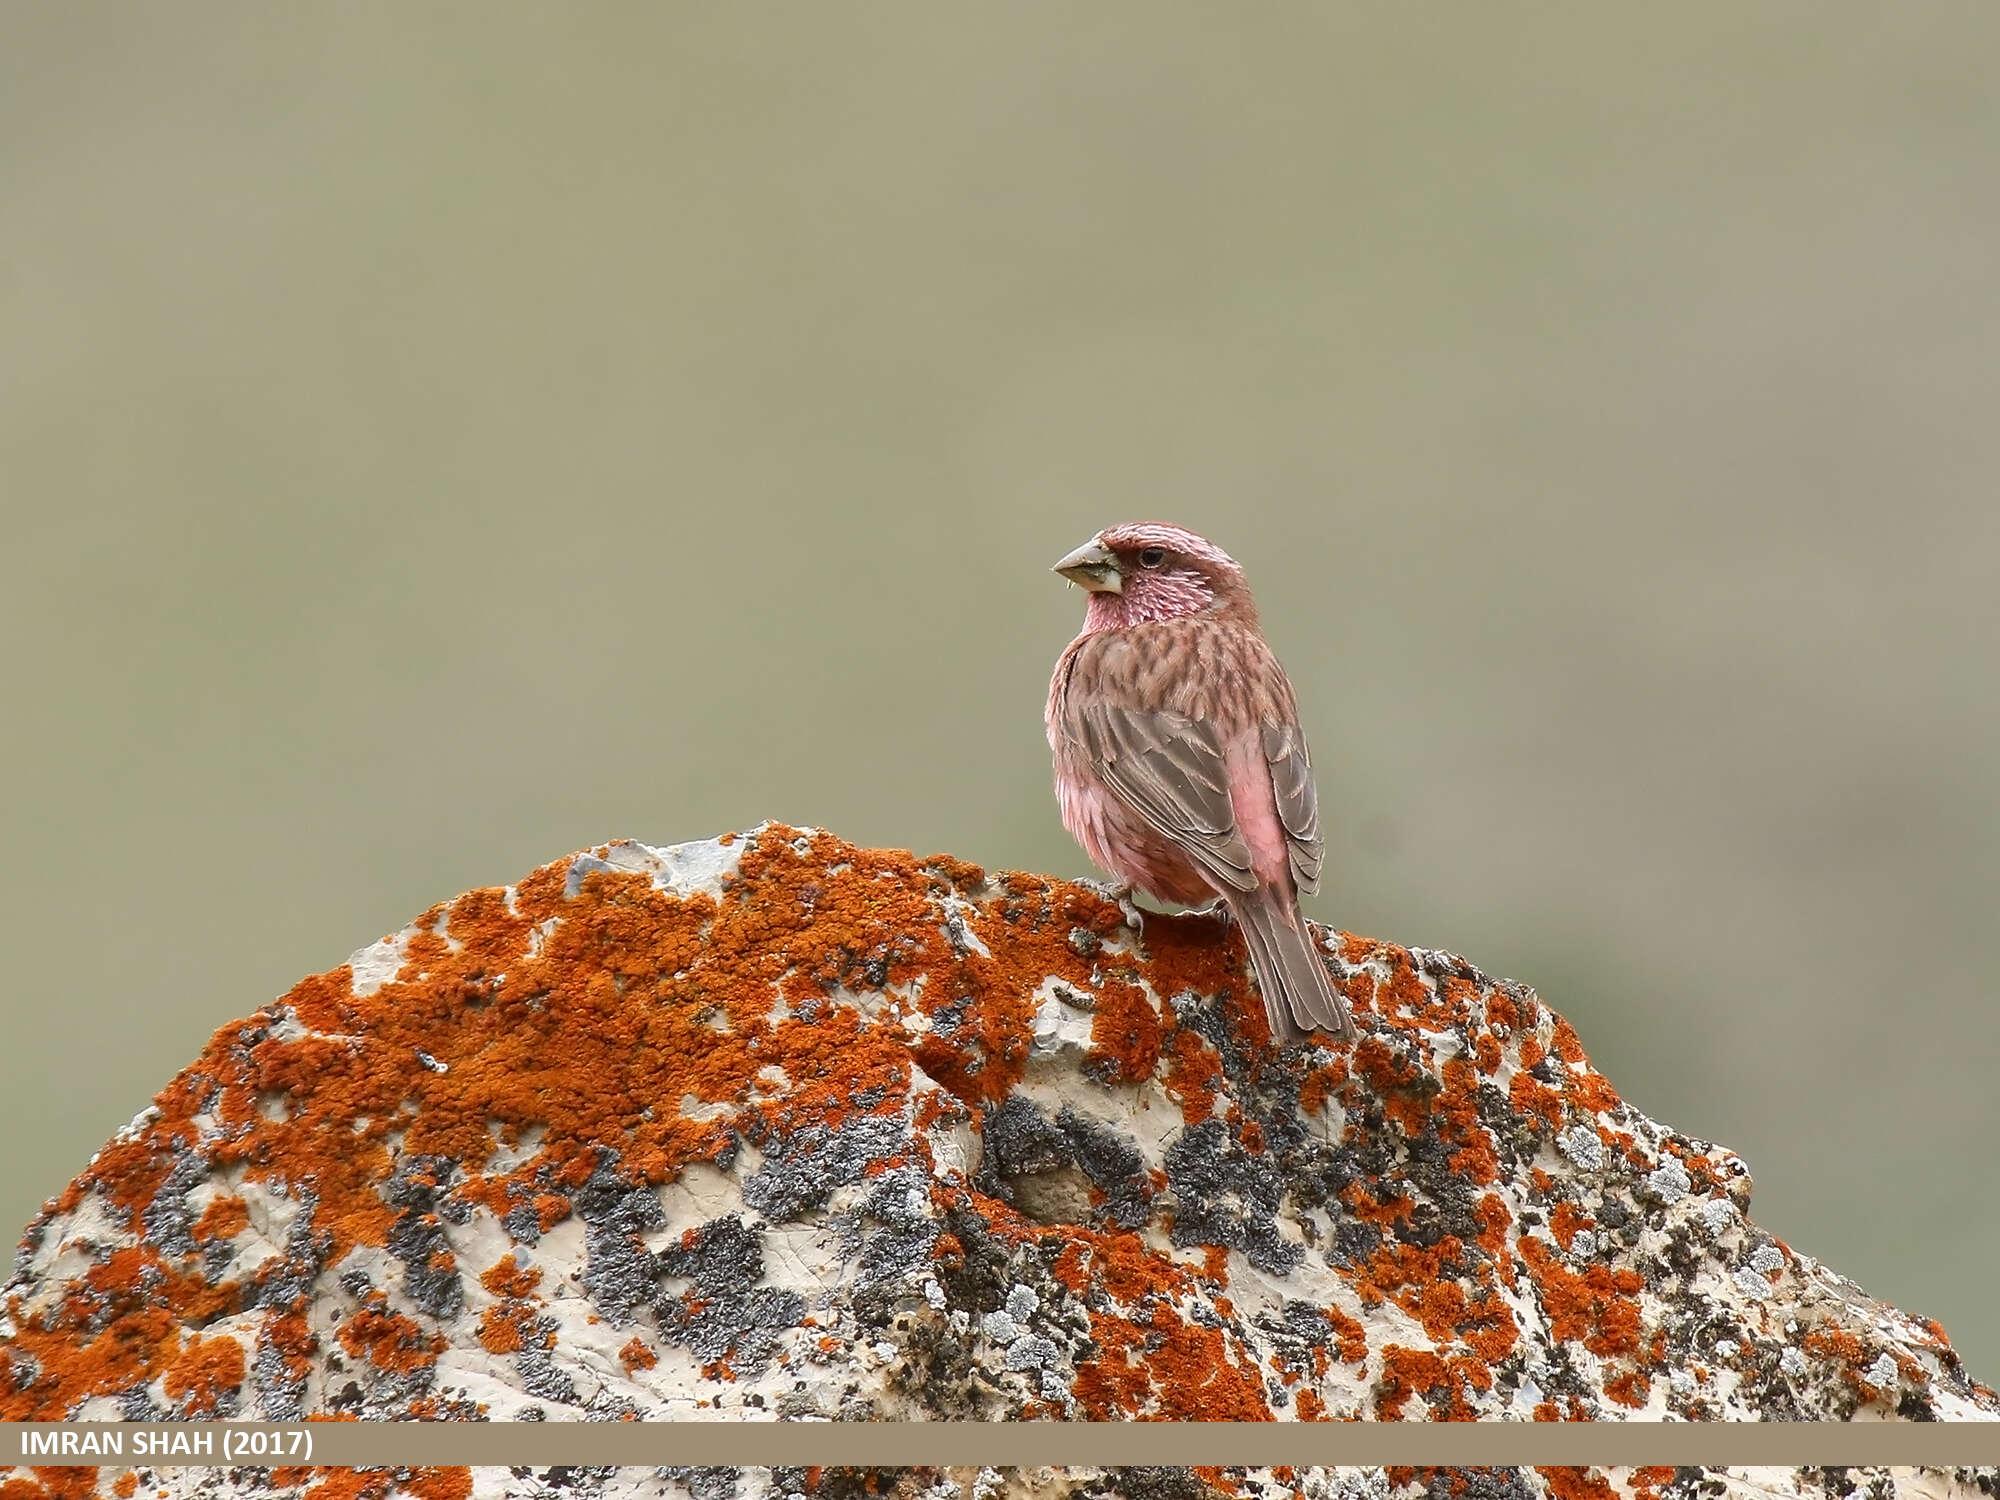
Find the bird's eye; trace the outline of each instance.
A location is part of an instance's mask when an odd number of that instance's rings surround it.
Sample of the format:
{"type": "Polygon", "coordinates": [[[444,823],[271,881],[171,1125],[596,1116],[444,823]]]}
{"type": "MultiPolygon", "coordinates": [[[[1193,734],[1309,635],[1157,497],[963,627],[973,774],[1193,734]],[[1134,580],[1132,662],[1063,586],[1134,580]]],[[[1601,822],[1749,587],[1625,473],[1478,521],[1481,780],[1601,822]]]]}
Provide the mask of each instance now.
{"type": "Polygon", "coordinates": [[[1151,569],[1161,567],[1167,555],[1165,549],[1158,547],[1149,547],[1139,552],[1139,560],[1142,566],[1151,569]]]}

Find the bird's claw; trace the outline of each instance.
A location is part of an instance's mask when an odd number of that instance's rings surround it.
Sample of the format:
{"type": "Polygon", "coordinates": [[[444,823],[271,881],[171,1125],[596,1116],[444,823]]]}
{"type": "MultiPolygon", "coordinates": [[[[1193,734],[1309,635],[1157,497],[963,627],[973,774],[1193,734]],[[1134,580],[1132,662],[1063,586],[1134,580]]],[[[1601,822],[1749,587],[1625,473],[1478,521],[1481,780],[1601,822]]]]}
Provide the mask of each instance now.
{"type": "Polygon", "coordinates": [[[1227,927],[1233,923],[1233,916],[1226,900],[1220,896],[1205,905],[1189,909],[1184,915],[1215,920],[1227,927]]]}
{"type": "Polygon", "coordinates": [[[1076,882],[1105,899],[1114,902],[1119,908],[1127,926],[1136,933],[1143,934],[1144,912],[1131,899],[1134,887],[1128,881],[1103,881],[1092,879],[1083,879],[1076,882]]]}

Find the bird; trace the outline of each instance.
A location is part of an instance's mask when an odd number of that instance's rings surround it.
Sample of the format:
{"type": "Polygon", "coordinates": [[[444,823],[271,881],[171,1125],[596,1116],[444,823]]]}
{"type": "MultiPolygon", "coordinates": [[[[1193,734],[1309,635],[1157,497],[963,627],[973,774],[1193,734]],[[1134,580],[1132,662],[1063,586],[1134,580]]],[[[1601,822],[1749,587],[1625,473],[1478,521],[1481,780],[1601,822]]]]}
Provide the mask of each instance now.
{"type": "Polygon", "coordinates": [[[1192,531],[1160,522],[1137,522],[1108,527],[1055,563],[1053,572],[1088,591],[1083,628],[1057,660],[1044,713],[1062,822],[1092,860],[1113,877],[1120,901],[1136,890],[1179,906],[1208,906],[1243,931],[1274,1041],[1282,1045],[1320,1031],[1351,1042],[1358,1034],[1305,923],[1298,898],[1316,891],[1325,857],[1312,770],[1292,685],[1266,640],[1242,567],[1221,548],[1192,531]]]}

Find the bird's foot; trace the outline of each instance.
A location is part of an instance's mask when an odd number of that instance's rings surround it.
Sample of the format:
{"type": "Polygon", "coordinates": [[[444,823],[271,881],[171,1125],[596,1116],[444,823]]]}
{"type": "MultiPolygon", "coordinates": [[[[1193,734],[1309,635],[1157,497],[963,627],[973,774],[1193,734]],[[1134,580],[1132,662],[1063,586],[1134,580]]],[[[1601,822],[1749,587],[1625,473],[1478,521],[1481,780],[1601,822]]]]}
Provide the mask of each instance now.
{"type": "Polygon", "coordinates": [[[1220,896],[1205,905],[1188,909],[1183,915],[1215,920],[1227,927],[1233,923],[1233,915],[1226,900],[1220,896]]]}
{"type": "Polygon", "coordinates": [[[1103,881],[1092,879],[1081,879],[1076,883],[1117,905],[1127,925],[1136,933],[1143,934],[1144,913],[1131,899],[1134,888],[1129,881],[1103,881]]]}

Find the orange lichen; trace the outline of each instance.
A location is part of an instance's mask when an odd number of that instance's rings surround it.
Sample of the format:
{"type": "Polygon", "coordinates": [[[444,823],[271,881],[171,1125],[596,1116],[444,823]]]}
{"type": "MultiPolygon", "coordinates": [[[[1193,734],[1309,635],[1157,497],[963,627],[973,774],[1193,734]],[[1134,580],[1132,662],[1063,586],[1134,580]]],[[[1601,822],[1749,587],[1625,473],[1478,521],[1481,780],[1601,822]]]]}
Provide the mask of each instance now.
{"type": "Polygon", "coordinates": [[[1481,1124],[1478,1113],[1478,1074],[1473,1065],[1460,1058],[1447,1059],[1442,1070],[1443,1086],[1432,1105],[1432,1113],[1438,1122],[1440,1135],[1445,1141],[1458,1147],[1450,1159],[1452,1170],[1480,1187],[1499,1180],[1500,1164],[1489,1131],[1481,1124]]]}
{"type": "Polygon", "coordinates": [[[1550,1219],[1550,1229],[1558,1245],[1565,1251],[1569,1250],[1578,1231],[1592,1228],[1596,1221],[1567,1200],[1556,1204],[1550,1219]]]}
{"type": "Polygon", "coordinates": [[[311,1482],[311,1488],[304,1491],[304,1500],[388,1500],[391,1495],[407,1492],[421,1500],[468,1500],[472,1490],[472,1470],[462,1467],[431,1467],[404,1469],[340,1469],[323,1467],[285,1466],[271,1470],[272,1486],[290,1490],[311,1482]]]}
{"type": "Polygon", "coordinates": [[[507,1304],[497,1304],[482,1311],[477,1328],[477,1335],[483,1347],[492,1353],[502,1355],[518,1352],[525,1343],[519,1312],[507,1304]]]}
{"type": "Polygon", "coordinates": [[[303,1381],[311,1369],[311,1356],[319,1347],[318,1337],[312,1333],[305,1315],[296,1312],[281,1315],[268,1320],[262,1329],[261,1342],[267,1348],[276,1352],[281,1378],[291,1382],[303,1381]]]}
{"type": "Polygon", "coordinates": [[[1396,1193],[1380,1198],[1360,1181],[1350,1185],[1342,1195],[1343,1202],[1356,1217],[1365,1221],[1392,1227],[1396,1220],[1408,1218],[1414,1209],[1416,1201],[1406,1194],[1396,1193]]]}
{"type": "Polygon", "coordinates": [[[1807,1331],[1801,1342],[1808,1352],[1836,1362],[1847,1385],[1865,1400],[1872,1400],[1881,1394],[1881,1390],[1865,1378],[1864,1371],[1872,1366],[1873,1357],[1859,1337],[1845,1329],[1818,1327],[1807,1331]]]}
{"type": "Polygon", "coordinates": [[[948,854],[938,853],[923,857],[918,863],[922,870],[940,875],[947,881],[961,888],[974,888],[986,882],[986,873],[983,867],[948,854]]]}
{"type": "Polygon", "coordinates": [[[643,1370],[654,1368],[658,1363],[658,1356],[636,1335],[618,1350],[621,1364],[628,1375],[643,1370]]]}
{"type": "Polygon", "coordinates": [[[1104,1067],[1104,1076],[1128,1083],[1150,1077],[1158,1065],[1163,1042],[1163,1032],[1159,1017],[1145,991],[1135,984],[1121,980],[1107,980],[1100,989],[1092,1021],[1091,1061],[1104,1067]]]}
{"type": "Polygon", "coordinates": [[[1375,951],[1376,961],[1387,961],[1390,972],[1386,979],[1377,981],[1374,987],[1374,998],[1378,1012],[1404,1024],[1434,1028],[1450,1024],[1454,1018],[1449,1003],[1442,1001],[1420,976],[1408,950],[1395,945],[1379,944],[1375,951]]]}
{"type": "Polygon", "coordinates": [[[1617,1492],[1599,1470],[1586,1467],[1552,1467],[1536,1466],[1536,1470],[1544,1479],[1554,1500],[1619,1500],[1617,1492]]]}
{"type": "Polygon", "coordinates": [[[1374,974],[1366,969],[1350,971],[1345,977],[1335,980],[1335,986],[1347,1002],[1351,1011],[1357,1014],[1364,1014],[1374,1009],[1376,1000],[1376,983],[1374,974]]]}
{"type": "Polygon", "coordinates": [[[1606,1379],[1603,1387],[1608,1398],[1619,1403],[1636,1409],[1644,1406],[1650,1393],[1650,1381],[1646,1375],[1637,1371],[1628,1371],[1606,1379]]]}
{"type": "MultiPolygon", "coordinates": [[[[1413,1243],[1389,1242],[1356,1268],[1356,1286],[1365,1292],[1372,1289],[1378,1296],[1394,1295],[1400,1306],[1418,1317],[1422,1298],[1440,1285],[1446,1266],[1458,1264],[1464,1253],[1463,1243],[1453,1236],[1445,1236],[1428,1248],[1413,1243]]],[[[1457,1297],[1464,1297],[1463,1289],[1450,1282],[1457,1297]]]]}
{"type": "Polygon", "coordinates": [[[1076,1225],[1064,1229],[1069,1239],[1057,1256],[1052,1270],[1057,1279],[1081,1295],[1095,1286],[1122,1303],[1134,1304],[1148,1298],[1180,1296],[1194,1289],[1194,1277],[1187,1268],[1146,1244],[1138,1235],[1128,1232],[1097,1233],[1076,1225]]]}
{"type": "Polygon", "coordinates": [[[94,1467],[52,1467],[31,1468],[34,1479],[9,1478],[0,1482],[0,1500],[85,1500],[96,1493],[96,1480],[99,1470],[94,1467]]]}
{"type": "Polygon", "coordinates": [[[1098,1355],[1078,1364],[1074,1388],[1078,1404],[1093,1420],[1136,1419],[1183,1421],[1273,1421],[1255,1365],[1234,1358],[1221,1330],[1182,1319],[1167,1299],[1158,1299],[1147,1322],[1093,1310],[1089,1317],[1098,1355]]]}
{"type": "Polygon", "coordinates": [[[70,1317],[48,1326],[25,1323],[14,1333],[0,1377],[0,1416],[7,1420],[61,1420],[74,1404],[94,1395],[113,1393],[150,1378],[159,1365],[179,1351],[178,1320],[164,1305],[128,1307],[97,1333],[70,1317]],[[23,1355],[37,1373],[36,1386],[25,1390],[17,1383],[18,1357],[23,1355]]]}
{"type": "Polygon", "coordinates": [[[1303,1114],[1316,1115],[1323,1110],[1328,1100],[1336,1095],[1348,1082],[1349,1074],[1345,1058],[1337,1057],[1314,1069],[1307,1074],[1300,1091],[1300,1107],[1303,1114]]]}
{"type": "Polygon", "coordinates": [[[1451,1280],[1431,1280],[1397,1301],[1418,1320],[1435,1343],[1446,1343],[1452,1339],[1459,1323],[1466,1317],[1470,1300],[1462,1284],[1451,1280]]]}
{"type": "Polygon", "coordinates": [[[227,1240],[241,1232],[248,1225],[248,1207],[243,1199],[234,1195],[223,1195],[215,1198],[192,1228],[193,1238],[205,1242],[227,1240]]]}
{"type": "Polygon", "coordinates": [[[1477,1414],[1470,1400],[1472,1392],[1490,1390],[1494,1378],[1483,1362],[1472,1356],[1442,1356],[1435,1352],[1387,1344],[1383,1351],[1382,1373],[1377,1388],[1377,1410],[1383,1420],[1402,1420],[1404,1407],[1413,1395],[1428,1398],[1433,1391],[1442,1393],[1433,1410],[1433,1417],[1442,1420],[1476,1420],[1477,1414]]]}
{"type": "Polygon", "coordinates": [[[423,1500],[468,1500],[472,1490],[472,1473],[468,1467],[430,1467],[412,1470],[408,1477],[401,1480],[401,1486],[423,1500]]]}
{"type": "Polygon", "coordinates": [[[1561,1265],[1545,1241],[1524,1234],[1517,1242],[1521,1257],[1529,1267],[1549,1319],[1551,1335],[1560,1340],[1581,1340],[1589,1351],[1603,1357],[1634,1352],[1638,1347],[1642,1313],[1634,1297],[1645,1284],[1638,1271],[1595,1264],[1578,1274],[1561,1265]]]}
{"type": "Polygon", "coordinates": [[[1541,1083],[1524,1070],[1515,1074],[1509,1083],[1509,1100],[1514,1111],[1521,1115],[1538,1114],[1552,1126],[1560,1125],[1564,1116],[1563,1096],[1559,1091],[1541,1083]]]}
{"type": "Polygon", "coordinates": [[[1398,1091],[1417,1083],[1421,1075],[1416,1061],[1377,1034],[1364,1035],[1353,1049],[1351,1066],[1377,1094],[1386,1099],[1398,1091]]]}
{"type": "MultiPolygon", "coordinates": [[[[1490,1256],[1499,1257],[1504,1249],[1507,1229],[1512,1225],[1513,1220],[1504,1200],[1498,1193],[1490,1192],[1482,1195],[1475,1203],[1473,1211],[1475,1220],[1479,1226],[1477,1241],[1490,1256]]],[[[1502,1261],[1504,1267],[1510,1262],[1502,1261]]]]}
{"type": "Polygon", "coordinates": [[[246,1366],[243,1348],[233,1337],[192,1338],[165,1368],[164,1388],[168,1398],[181,1404],[182,1411],[190,1419],[216,1415],[221,1409],[222,1398],[240,1387],[246,1366]]]}
{"type": "Polygon", "coordinates": [[[529,1296],[542,1279],[542,1271],[539,1267],[519,1265],[512,1254],[507,1254],[481,1275],[480,1284],[487,1291],[497,1297],[519,1298],[529,1296]]]}
{"type": "Polygon", "coordinates": [[[1157,994],[1167,998],[1190,990],[1203,995],[1227,994],[1237,1003],[1231,1007],[1231,1018],[1240,1025],[1248,1020],[1264,1030],[1250,1032],[1252,1040],[1269,1038],[1261,1001],[1255,998],[1247,981],[1247,951],[1240,936],[1212,919],[1194,916],[1148,918],[1144,932],[1148,961],[1143,968],[1157,994]]]}
{"type": "Polygon", "coordinates": [[[446,1346],[443,1336],[428,1333],[412,1319],[371,1304],[360,1309],[339,1329],[338,1337],[344,1349],[354,1357],[367,1359],[379,1368],[394,1373],[405,1374],[431,1365],[446,1346]]]}
{"type": "Polygon", "coordinates": [[[1329,1307],[1321,1310],[1332,1325],[1336,1335],[1338,1356],[1343,1362],[1358,1363],[1366,1359],[1368,1348],[1366,1334],[1362,1324],[1336,1307],[1329,1307]]]}
{"type": "Polygon", "coordinates": [[[1570,1068],[1564,1090],[1565,1096],[1574,1107],[1586,1113],[1601,1113],[1616,1110],[1622,1101],[1607,1079],[1579,1062],[1570,1068]]]}
{"type": "Polygon", "coordinates": [[[1552,1049],[1564,1062],[1573,1066],[1585,1062],[1585,1055],[1580,1040],[1569,1022],[1558,1015],[1554,1021],[1552,1037],[1552,1049]]]}
{"type": "Polygon", "coordinates": [[[1472,1305],[1465,1319],[1456,1325],[1458,1336],[1481,1358],[1490,1364],[1497,1363],[1511,1353],[1519,1339],[1519,1328],[1511,1310],[1502,1298],[1489,1295],[1472,1305]]]}

